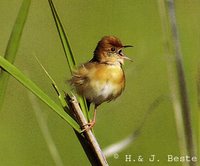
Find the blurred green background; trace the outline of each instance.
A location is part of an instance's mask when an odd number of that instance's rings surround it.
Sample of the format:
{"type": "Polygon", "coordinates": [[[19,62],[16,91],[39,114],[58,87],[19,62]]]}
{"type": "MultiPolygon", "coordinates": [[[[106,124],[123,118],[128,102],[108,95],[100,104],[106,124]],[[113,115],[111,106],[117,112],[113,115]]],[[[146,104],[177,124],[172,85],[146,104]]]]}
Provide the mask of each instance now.
{"type": "MultiPolygon", "coordinates": [[[[138,128],[152,102],[159,96],[169,96],[169,90],[167,70],[166,64],[167,60],[163,52],[163,38],[158,6],[158,1],[136,0],[127,0],[123,1],[113,0],[88,0],[84,1],[80,0],[53,0],[68,36],[76,59],[79,64],[87,61],[92,57],[93,51],[98,41],[105,35],[114,35],[120,38],[124,44],[130,44],[136,46],[125,50],[126,55],[133,59],[133,63],[127,62],[124,67],[126,75],[126,88],[122,96],[113,102],[102,104],[99,108],[97,114],[97,122],[94,128],[96,136],[102,148],[122,139],[129,135],[138,128]]],[[[35,56],[39,58],[41,62],[62,90],[69,91],[72,89],[66,84],[66,80],[70,78],[69,70],[51,13],[47,0],[43,1],[33,0],[31,4],[28,17],[24,29],[16,59],[14,64],[34,81],[52,98],[59,103],[59,102],[50,82],[36,61],[35,56]]],[[[28,95],[28,91],[19,83],[15,79],[10,78],[3,108],[0,113],[0,165],[5,166],[38,165],[55,165],[40,129],[28,95]]],[[[119,154],[119,158],[109,157],[108,161],[110,165],[159,165],[166,166],[171,165],[167,161],[167,154],[180,155],[177,136],[174,113],[171,101],[166,99],[149,115],[140,135],[129,147],[119,154]],[[157,163],[142,162],[144,163],[125,162],[125,154],[131,154],[132,158],[142,155],[145,159],[154,153],[161,162],[157,163]]],[[[175,2],[176,7],[177,23],[180,34],[181,45],[183,56],[191,110],[191,117],[193,125],[195,139],[197,140],[198,121],[197,86],[197,70],[200,63],[199,53],[200,39],[200,2],[197,0],[188,1],[184,0],[179,0],[175,2]]],[[[41,108],[47,120],[48,126],[58,150],[61,158],[64,165],[89,165],[88,160],[83,151],[81,146],[72,130],[67,123],[45,105],[38,100],[41,108]]],[[[0,0],[0,56],[4,55],[6,46],[22,1],[18,0],[6,1],[8,0],[0,0]]],[[[180,166],[180,162],[171,164],[180,166]]]]}

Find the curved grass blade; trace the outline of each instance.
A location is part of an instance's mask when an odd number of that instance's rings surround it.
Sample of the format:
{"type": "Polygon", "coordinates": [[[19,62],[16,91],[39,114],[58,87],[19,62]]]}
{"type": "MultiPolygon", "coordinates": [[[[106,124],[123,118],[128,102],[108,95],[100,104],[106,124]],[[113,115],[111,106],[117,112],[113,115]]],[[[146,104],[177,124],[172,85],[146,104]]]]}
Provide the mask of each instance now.
{"type": "MultiPolygon", "coordinates": [[[[53,0],[48,0],[51,10],[59,35],[63,48],[65,55],[67,59],[68,64],[71,74],[76,68],[76,63],[72,50],[70,46],[69,41],[65,32],[63,26],[52,1],[53,0]]],[[[80,104],[84,115],[87,119],[88,120],[90,119],[89,116],[87,105],[84,97],[80,96],[79,96],[78,100],[80,104]]]]}
{"type": "Polygon", "coordinates": [[[74,119],[73,119],[67,114],[66,113],[63,109],[63,108],[58,105],[46,94],[33,82],[28,78],[18,69],[13,65],[10,63],[4,58],[0,56],[0,66],[9,73],[16,79],[21,83],[28,89],[32,92],[45,103],[51,108],[67,122],[77,131],[80,132],[80,128],[79,126],[74,119]]]}
{"type": "Polygon", "coordinates": [[[67,108],[68,107],[66,102],[64,98],[64,97],[56,84],[56,83],[50,75],[45,68],[41,63],[37,57],[35,56],[36,59],[39,64],[40,65],[47,76],[52,82],[52,85],[56,92],[58,96],[63,108],[67,108]]]}
{"type": "Polygon", "coordinates": [[[140,136],[145,125],[149,117],[158,106],[167,99],[168,99],[168,96],[160,95],[162,96],[158,96],[150,105],[144,116],[142,121],[136,129],[130,135],[119,141],[110,145],[103,150],[104,154],[106,157],[110,157],[114,155],[114,154],[118,154],[122,151],[128,147],[140,136]]]}
{"type": "MultiPolygon", "coordinates": [[[[20,40],[23,30],[26,20],[28,14],[29,8],[31,1],[32,0],[24,0],[21,6],[17,17],[11,33],[7,46],[4,57],[6,59],[11,63],[13,63],[15,59],[17,51],[19,46],[20,40]]],[[[4,98],[6,92],[8,80],[9,78],[9,74],[2,70],[0,74],[0,110],[3,104],[4,98]]]]}

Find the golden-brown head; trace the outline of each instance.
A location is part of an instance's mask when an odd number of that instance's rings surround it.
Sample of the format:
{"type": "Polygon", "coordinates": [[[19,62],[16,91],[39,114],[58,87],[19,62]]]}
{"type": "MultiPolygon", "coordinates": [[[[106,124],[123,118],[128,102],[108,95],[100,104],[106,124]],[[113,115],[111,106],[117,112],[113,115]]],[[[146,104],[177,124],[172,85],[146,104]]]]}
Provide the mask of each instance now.
{"type": "Polygon", "coordinates": [[[125,59],[130,60],[132,60],[131,59],[124,55],[122,51],[122,49],[128,47],[133,47],[129,45],[122,45],[121,41],[116,37],[114,36],[104,36],[98,43],[96,48],[94,52],[94,56],[92,60],[95,61],[97,61],[101,63],[112,64],[123,64],[125,59]]]}

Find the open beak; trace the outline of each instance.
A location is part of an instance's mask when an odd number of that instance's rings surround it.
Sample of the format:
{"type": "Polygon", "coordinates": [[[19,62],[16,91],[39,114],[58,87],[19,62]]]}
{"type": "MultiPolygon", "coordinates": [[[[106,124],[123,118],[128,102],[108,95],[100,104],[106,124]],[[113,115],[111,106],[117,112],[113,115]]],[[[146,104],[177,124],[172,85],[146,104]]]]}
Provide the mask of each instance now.
{"type": "MultiPolygon", "coordinates": [[[[133,62],[133,60],[123,54],[122,58],[130,61],[133,62]]],[[[131,45],[124,45],[123,48],[134,47],[131,45]]]]}

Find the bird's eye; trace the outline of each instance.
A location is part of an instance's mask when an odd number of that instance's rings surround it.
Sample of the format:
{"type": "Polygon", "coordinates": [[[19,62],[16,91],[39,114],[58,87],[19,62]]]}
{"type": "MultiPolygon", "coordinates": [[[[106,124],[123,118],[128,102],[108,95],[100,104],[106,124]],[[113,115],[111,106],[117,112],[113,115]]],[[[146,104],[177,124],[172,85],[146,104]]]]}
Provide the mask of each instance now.
{"type": "Polygon", "coordinates": [[[113,48],[112,46],[111,51],[115,51],[116,50],[114,46],[113,48]]]}

